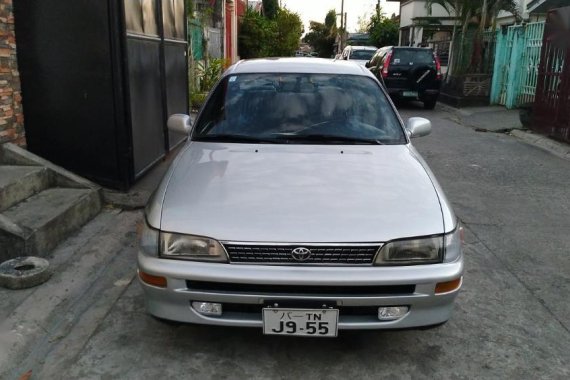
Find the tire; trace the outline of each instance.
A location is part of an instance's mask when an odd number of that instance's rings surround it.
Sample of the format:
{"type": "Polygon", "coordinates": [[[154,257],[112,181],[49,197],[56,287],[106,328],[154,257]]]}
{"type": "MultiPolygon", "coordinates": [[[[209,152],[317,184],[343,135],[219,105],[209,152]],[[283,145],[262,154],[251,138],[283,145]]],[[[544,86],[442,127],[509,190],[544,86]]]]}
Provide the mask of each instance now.
{"type": "Polygon", "coordinates": [[[437,98],[428,98],[423,101],[424,105],[424,109],[431,110],[433,110],[434,109],[437,102],[437,98]]]}

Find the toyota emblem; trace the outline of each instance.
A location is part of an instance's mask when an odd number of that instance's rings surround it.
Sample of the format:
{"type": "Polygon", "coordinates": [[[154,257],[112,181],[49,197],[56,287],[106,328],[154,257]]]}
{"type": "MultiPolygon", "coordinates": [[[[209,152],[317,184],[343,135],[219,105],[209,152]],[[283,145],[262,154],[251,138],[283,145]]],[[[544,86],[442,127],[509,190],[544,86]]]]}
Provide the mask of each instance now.
{"type": "Polygon", "coordinates": [[[309,259],[311,257],[312,253],[309,249],[303,247],[299,247],[292,250],[291,255],[295,261],[305,261],[309,259]]]}

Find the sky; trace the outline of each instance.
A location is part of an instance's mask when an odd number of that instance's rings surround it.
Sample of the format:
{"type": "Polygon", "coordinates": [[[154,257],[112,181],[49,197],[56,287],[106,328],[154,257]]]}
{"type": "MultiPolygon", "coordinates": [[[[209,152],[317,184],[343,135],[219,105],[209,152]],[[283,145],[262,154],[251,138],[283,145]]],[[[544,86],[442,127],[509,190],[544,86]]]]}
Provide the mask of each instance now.
{"type": "MultiPolygon", "coordinates": [[[[307,33],[309,29],[309,21],[314,21],[323,22],[327,12],[331,9],[336,9],[337,13],[340,13],[341,5],[341,0],[281,0],[281,4],[290,10],[295,12],[300,15],[305,27],[307,33]]],[[[356,32],[358,17],[367,14],[369,18],[375,11],[375,6],[378,0],[344,0],[344,10],[347,14],[347,28],[348,32],[356,32]]],[[[389,16],[393,13],[399,14],[399,2],[386,2],[386,0],[381,0],[382,11],[389,16]]],[[[340,23],[340,16],[337,21],[340,23]]]]}

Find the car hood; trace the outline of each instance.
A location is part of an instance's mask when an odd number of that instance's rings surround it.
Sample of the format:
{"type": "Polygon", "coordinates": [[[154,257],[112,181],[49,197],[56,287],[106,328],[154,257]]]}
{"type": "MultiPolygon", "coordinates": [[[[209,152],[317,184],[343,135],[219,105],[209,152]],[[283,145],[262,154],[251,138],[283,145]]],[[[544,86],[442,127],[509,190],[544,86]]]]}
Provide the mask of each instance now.
{"type": "Polygon", "coordinates": [[[205,236],[225,241],[292,242],[381,242],[403,237],[422,236],[442,233],[444,229],[439,198],[429,175],[407,145],[360,145],[342,146],[320,145],[260,145],[192,142],[181,154],[171,175],[164,196],[160,229],[165,231],[205,236]]]}

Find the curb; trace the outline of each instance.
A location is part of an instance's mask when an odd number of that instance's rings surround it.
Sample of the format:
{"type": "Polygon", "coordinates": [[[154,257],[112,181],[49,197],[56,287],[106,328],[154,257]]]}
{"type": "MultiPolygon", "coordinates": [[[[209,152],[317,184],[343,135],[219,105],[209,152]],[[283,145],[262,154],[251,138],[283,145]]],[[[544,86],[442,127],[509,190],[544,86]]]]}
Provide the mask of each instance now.
{"type": "MultiPolygon", "coordinates": [[[[534,133],[522,126],[519,128],[510,128],[495,130],[485,130],[488,132],[508,133],[510,135],[517,138],[530,145],[534,146],[550,153],[560,158],[570,161],[570,145],[556,141],[546,136],[534,133]]],[[[454,114],[458,118],[460,123],[462,118],[466,117],[470,114],[469,111],[456,108],[446,104],[440,104],[442,110],[446,112],[454,114]]],[[[467,125],[463,125],[472,129],[474,126],[467,125]]]]}
{"type": "Polygon", "coordinates": [[[565,144],[551,139],[545,136],[533,133],[529,131],[525,130],[513,130],[509,133],[513,136],[529,144],[535,146],[552,154],[563,159],[570,160],[570,145],[565,144]]]}

